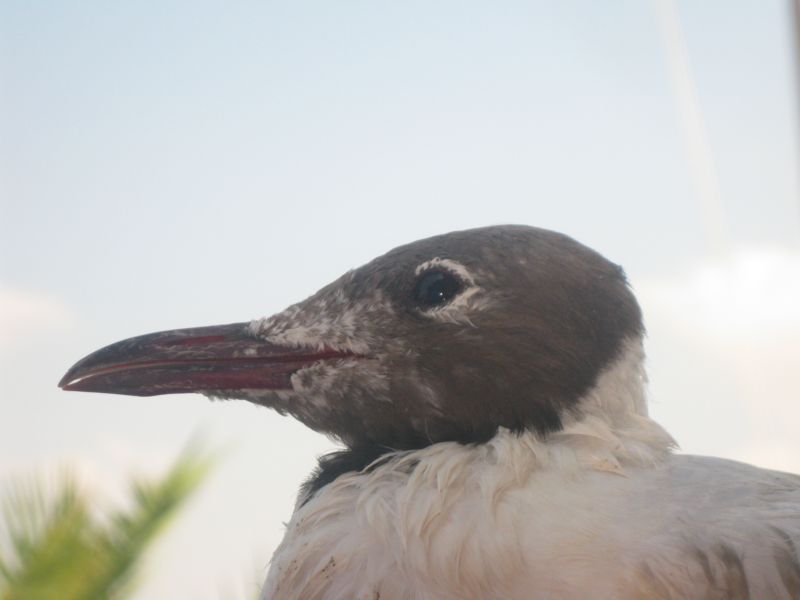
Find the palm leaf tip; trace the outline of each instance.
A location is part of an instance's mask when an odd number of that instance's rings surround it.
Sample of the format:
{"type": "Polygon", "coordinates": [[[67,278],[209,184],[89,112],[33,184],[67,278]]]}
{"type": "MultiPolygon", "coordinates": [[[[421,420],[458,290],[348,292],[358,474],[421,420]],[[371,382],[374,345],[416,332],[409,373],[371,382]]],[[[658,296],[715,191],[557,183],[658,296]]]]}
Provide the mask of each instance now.
{"type": "Polygon", "coordinates": [[[0,600],[45,600],[51,598],[85,600],[123,598],[132,591],[137,568],[146,550],[190,496],[205,481],[216,460],[194,442],[188,446],[165,475],[156,481],[132,481],[129,507],[123,510],[107,511],[99,515],[90,509],[90,501],[77,487],[71,477],[62,477],[55,492],[48,494],[42,480],[10,486],[3,504],[0,545],[0,600]]]}

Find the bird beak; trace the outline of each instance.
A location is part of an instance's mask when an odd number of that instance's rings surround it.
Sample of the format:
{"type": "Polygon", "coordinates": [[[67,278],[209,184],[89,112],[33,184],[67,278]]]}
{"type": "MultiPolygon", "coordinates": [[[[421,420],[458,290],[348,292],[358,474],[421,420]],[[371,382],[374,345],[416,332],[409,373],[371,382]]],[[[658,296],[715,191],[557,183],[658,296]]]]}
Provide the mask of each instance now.
{"type": "Polygon", "coordinates": [[[353,357],[353,354],[328,349],[290,348],[269,343],[249,333],[248,322],[234,324],[164,331],[127,339],[102,348],[80,360],[65,375],[58,384],[63,390],[97,392],[144,396],[175,393],[210,392],[248,389],[291,390],[291,374],[321,360],[353,357]]]}

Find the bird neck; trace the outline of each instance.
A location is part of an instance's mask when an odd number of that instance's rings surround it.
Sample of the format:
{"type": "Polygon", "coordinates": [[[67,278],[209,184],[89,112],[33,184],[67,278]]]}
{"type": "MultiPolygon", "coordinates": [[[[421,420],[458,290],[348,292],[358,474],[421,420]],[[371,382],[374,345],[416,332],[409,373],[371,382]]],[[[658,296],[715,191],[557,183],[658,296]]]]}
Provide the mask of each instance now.
{"type": "Polygon", "coordinates": [[[672,437],[657,423],[648,416],[646,398],[646,376],[643,363],[645,357],[641,337],[625,341],[616,361],[600,375],[594,385],[579,401],[578,408],[563,418],[563,429],[543,435],[533,431],[518,433],[501,427],[491,440],[482,444],[464,445],[453,442],[443,442],[419,450],[400,452],[387,456],[386,463],[377,469],[417,471],[410,466],[419,465],[432,474],[442,460],[449,470],[454,465],[461,465],[466,473],[481,465],[495,465],[495,473],[508,471],[508,476],[516,479],[524,472],[548,471],[565,473],[592,470],[608,472],[624,476],[627,469],[654,466],[668,457],[676,445],[672,437]]]}
{"type": "Polygon", "coordinates": [[[615,362],[600,375],[592,388],[582,397],[573,413],[564,418],[564,427],[560,431],[552,433],[541,443],[549,449],[549,454],[572,453],[583,467],[623,474],[626,466],[651,466],[663,460],[676,446],[674,439],[657,423],[648,416],[646,393],[647,376],[644,367],[645,354],[641,337],[624,340],[620,353],[615,362]]]}
{"type": "Polygon", "coordinates": [[[593,470],[609,472],[624,476],[626,468],[654,466],[667,457],[676,445],[672,437],[647,415],[643,341],[639,338],[625,341],[616,361],[599,376],[595,384],[578,402],[578,408],[563,419],[563,429],[543,435],[532,431],[518,433],[501,427],[490,441],[480,444],[463,444],[456,442],[443,442],[415,450],[396,451],[380,446],[348,449],[321,457],[318,468],[304,485],[298,499],[298,506],[302,506],[319,490],[345,474],[356,476],[359,472],[369,479],[393,473],[402,477],[409,476],[420,467],[423,472],[435,473],[446,465],[448,470],[459,464],[459,471],[466,475],[478,464],[493,464],[517,478],[522,471],[532,472],[549,470],[563,472],[593,470]]]}

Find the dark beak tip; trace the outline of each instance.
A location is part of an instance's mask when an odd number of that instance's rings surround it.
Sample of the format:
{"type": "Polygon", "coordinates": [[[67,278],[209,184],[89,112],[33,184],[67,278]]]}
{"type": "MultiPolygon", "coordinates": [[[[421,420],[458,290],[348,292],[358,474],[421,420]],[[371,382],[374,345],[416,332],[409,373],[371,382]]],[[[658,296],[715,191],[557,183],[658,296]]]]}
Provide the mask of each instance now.
{"type": "Polygon", "coordinates": [[[75,379],[73,372],[74,372],[74,368],[70,368],[59,381],[57,385],[61,389],[67,391],[71,391],[72,389],[70,385],[75,379]]]}
{"type": "Polygon", "coordinates": [[[91,363],[91,359],[99,352],[95,352],[81,359],[69,368],[58,382],[58,387],[65,391],[80,391],[80,387],[77,387],[81,380],[87,373],[91,371],[91,364],[89,370],[84,366],[88,363],[91,363]]]}

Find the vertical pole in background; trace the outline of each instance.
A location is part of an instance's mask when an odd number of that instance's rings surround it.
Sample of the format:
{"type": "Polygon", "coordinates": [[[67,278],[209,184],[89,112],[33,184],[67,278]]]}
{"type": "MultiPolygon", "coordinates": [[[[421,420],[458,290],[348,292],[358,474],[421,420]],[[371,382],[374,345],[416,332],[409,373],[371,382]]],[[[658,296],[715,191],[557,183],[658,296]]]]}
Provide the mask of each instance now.
{"type": "Polygon", "coordinates": [[[679,122],[683,130],[687,157],[699,207],[700,216],[706,238],[715,257],[724,258],[728,256],[730,246],[727,216],[720,189],[719,180],[706,125],[695,83],[692,74],[689,56],[675,0],[654,0],[669,74],[671,87],[678,109],[679,122]]]}
{"type": "MultiPolygon", "coordinates": [[[[797,108],[796,119],[797,126],[795,128],[796,136],[796,143],[795,147],[798,158],[800,158],[800,0],[789,0],[790,7],[790,13],[792,17],[792,31],[794,43],[794,69],[796,104],[797,108]]],[[[800,164],[797,164],[797,170],[795,176],[795,180],[800,187],[800,164]]],[[[800,196],[797,201],[800,202],[800,196]]]]}
{"type": "Polygon", "coordinates": [[[790,12],[793,18],[792,21],[792,28],[794,43],[794,52],[795,80],[797,92],[797,99],[800,109],[800,0],[789,0],[790,6],[790,12]]]}

